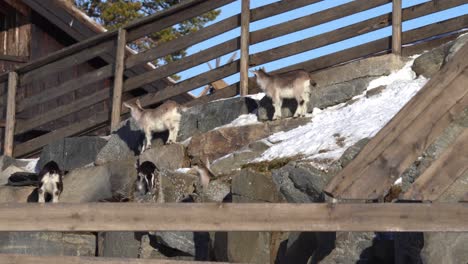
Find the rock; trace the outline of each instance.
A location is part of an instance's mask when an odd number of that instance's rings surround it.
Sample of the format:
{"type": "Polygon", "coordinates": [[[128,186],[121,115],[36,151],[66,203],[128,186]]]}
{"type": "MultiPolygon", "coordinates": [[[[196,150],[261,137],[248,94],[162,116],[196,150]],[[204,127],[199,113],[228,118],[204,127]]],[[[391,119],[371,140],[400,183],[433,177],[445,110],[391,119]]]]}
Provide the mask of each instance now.
{"type": "Polygon", "coordinates": [[[334,67],[321,71],[311,73],[311,78],[316,82],[318,87],[326,87],[334,84],[345,83],[357,79],[371,77],[380,77],[384,75],[388,75],[394,71],[403,67],[408,60],[408,58],[399,58],[392,54],[387,54],[389,55],[376,56],[354,61],[343,65],[334,67]]]}
{"type": "Polygon", "coordinates": [[[366,91],[366,98],[368,98],[382,93],[383,90],[385,90],[386,86],[382,85],[377,87],[366,91]]]}
{"type": "Polygon", "coordinates": [[[111,134],[110,138],[107,143],[100,151],[97,155],[95,161],[95,165],[101,165],[108,162],[115,161],[124,160],[135,159],[135,156],[139,154],[143,142],[144,136],[143,132],[139,130],[132,118],[122,121],[119,128],[111,134]]]}
{"type": "Polygon", "coordinates": [[[95,235],[87,233],[82,233],[78,234],[72,233],[50,232],[0,232],[0,253],[5,254],[21,254],[41,256],[90,256],[94,257],[96,254],[96,239],[95,235]]]}
{"type": "Polygon", "coordinates": [[[197,133],[203,133],[224,125],[229,123],[238,118],[240,115],[252,113],[257,109],[257,101],[247,97],[237,97],[215,101],[209,103],[196,106],[186,110],[182,116],[181,125],[178,136],[178,143],[192,136],[197,133]]]}
{"type": "Polygon", "coordinates": [[[0,156],[0,171],[3,171],[11,165],[13,165],[14,164],[16,160],[14,158],[7,156],[4,155],[0,156]]]}
{"type": "Polygon", "coordinates": [[[287,131],[310,122],[310,118],[298,118],[296,119],[286,119],[278,120],[273,122],[234,127],[229,127],[221,128],[193,136],[188,147],[188,152],[190,157],[204,159],[206,156],[211,161],[226,155],[240,149],[253,142],[266,137],[274,133],[281,131],[287,131]]]}
{"type": "Polygon", "coordinates": [[[144,233],[126,232],[106,232],[102,233],[99,233],[100,245],[100,249],[99,256],[102,257],[129,258],[138,258],[140,252],[141,237],[144,233]]]}
{"type": "MultiPolygon", "coordinates": [[[[35,198],[29,198],[33,193],[36,188],[31,186],[23,187],[1,186],[0,187],[0,203],[25,203],[29,201],[30,201],[35,198]]],[[[37,201],[37,193],[36,196],[35,201],[37,201]]]]}
{"type": "Polygon", "coordinates": [[[164,198],[164,202],[168,203],[169,202],[181,202],[185,198],[186,198],[195,191],[195,186],[199,181],[198,176],[183,173],[164,171],[162,171],[162,185],[164,198]]]}
{"type": "Polygon", "coordinates": [[[448,52],[448,45],[443,45],[432,50],[422,54],[422,55],[415,59],[412,68],[413,70],[418,76],[421,75],[427,78],[432,78],[435,73],[439,71],[443,64],[446,56],[448,52]]]}
{"type": "Polygon", "coordinates": [[[309,111],[316,107],[321,109],[335,105],[346,102],[356,96],[363,93],[367,88],[369,84],[372,80],[376,79],[378,77],[362,77],[358,78],[344,82],[333,84],[327,86],[319,87],[312,94],[308,106],[309,111]]]}
{"type": "Polygon", "coordinates": [[[210,242],[210,238],[208,233],[204,232],[156,232],[156,235],[158,242],[166,246],[186,253],[195,256],[196,260],[209,260],[210,242]]]}
{"type": "Polygon", "coordinates": [[[339,163],[341,166],[343,168],[349,164],[360,152],[370,140],[370,138],[364,138],[355,143],[355,144],[347,149],[346,150],[342,155],[339,160],[339,163]]]}
{"type": "Polygon", "coordinates": [[[246,201],[255,202],[280,202],[285,200],[278,191],[274,183],[270,172],[258,172],[251,168],[246,168],[241,170],[238,174],[232,177],[232,186],[233,202],[242,202],[246,201]]]}
{"type": "Polygon", "coordinates": [[[110,182],[111,180],[111,173],[107,167],[103,166],[98,166],[96,167],[92,167],[77,169],[72,171],[64,177],[63,183],[64,187],[63,191],[60,197],[60,202],[96,202],[100,200],[112,198],[113,195],[110,182]]]}
{"type": "Polygon", "coordinates": [[[125,199],[123,198],[129,198],[133,191],[133,183],[135,182],[137,175],[135,164],[133,160],[128,160],[126,161],[112,162],[105,165],[110,174],[110,187],[113,198],[125,199]]]}
{"type": "Polygon", "coordinates": [[[175,170],[179,168],[184,168],[190,166],[190,161],[187,154],[184,146],[180,144],[169,144],[171,145],[154,146],[140,155],[140,163],[143,163],[145,161],[151,161],[156,165],[159,170],[163,169],[170,170],[175,170]]]}
{"type": "Polygon", "coordinates": [[[449,45],[449,50],[445,59],[445,62],[447,62],[451,60],[461,48],[462,47],[468,42],[468,35],[466,34],[464,34],[460,36],[449,45]]]}
{"type": "MultiPolygon", "coordinates": [[[[334,264],[338,263],[343,264],[366,263],[364,264],[378,263],[382,262],[372,262],[368,260],[372,259],[371,254],[368,249],[366,253],[364,251],[367,249],[372,247],[373,237],[374,239],[374,233],[370,232],[337,232],[336,236],[335,247],[330,253],[322,259],[320,263],[327,264],[334,264]]],[[[312,261],[311,263],[316,263],[312,261]]]]}
{"type": "MultiPolygon", "coordinates": [[[[227,232],[227,243],[228,247],[227,252],[228,260],[231,262],[254,263],[272,263],[276,257],[277,250],[280,243],[278,240],[284,240],[284,238],[279,238],[273,234],[278,232],[227,232]]],[[[233,202],[240,203],[265,202],[281,202],[285,200],[277,190],[272,180],[270,172],[261,172],[257,171],[253,168],[245,168],[232,177],[232,184],[233,202]]]]}
{"type": "Polygon", "coordinates": [[[285,244],[281,250],[280,256],[279,263],[308,263],[309,258],[313,257],[313,261],[310,263],[317,263],[332,251],[335,245],[335,232],[291,232],[289,235],[287,240],[285,244]]]}
{"type": "Polygon", "coordinates": [[[104,139],[99,137],[94,137],[82,136],[84,137],[63,138],[53,142],[43,148],[37,167],[41,168],[48,162],[54,160],[62,170],[69,171],[93,163],[98,153],[104,146],[108,142],[104,139]]]}
{"type": "Polygon", "coordinates": [[[277,170],[273,170],[272,174],[274,183],[276,184],[276,187],[286,199],[288,202],[295,203],[299,203],[322,202],[324,199],[322,190],[331,177],[331,176],[322,171],[315,168],[311,165],[292,162],[287,165],[277,170]]]}
{"type": "Polygon", "coordinates": [[[428,264],[445,263],[467,263],[468,259],[468,252],[467,248],[468,242],[468,234],[464,233],[445,233],[442,232],[438,233],[428,233],[424,234],[424,247],[421,253],[422,263],[428,264]]]}
{"type": "Polygon", "coordinates": [[[263,140],[259,140],[251,143],[244,148],[222,157],[214,161],[211,165],[211,169],[214,174],[218,176],[221,175],[228,175],[235,171],[240,170],[241,167],[246,164],[258,157],[266,150],[271,146],[267,141],[263,140]]]}
{"type": "Polygon", "coordinates": [[[231,191],[231,185],[224,179],[215,179],[217,180],[210,181],[208,188],[203,190],[203,202],[222,202],[225,198],[225,197],[229,195],[231,191]]]}

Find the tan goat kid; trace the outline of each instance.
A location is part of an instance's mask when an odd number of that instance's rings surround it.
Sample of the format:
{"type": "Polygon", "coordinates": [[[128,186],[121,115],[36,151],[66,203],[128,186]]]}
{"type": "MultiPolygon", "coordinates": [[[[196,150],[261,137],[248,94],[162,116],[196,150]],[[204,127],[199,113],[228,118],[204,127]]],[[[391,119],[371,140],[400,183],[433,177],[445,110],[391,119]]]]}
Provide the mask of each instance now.
{"type": "Polygon", "coordinates": [[[281,118],[282,114],[281,109],[284,98],[295,98],[298,105],[293,117],[305,116],[307,112],[307,105],[310,99],[311,88],[317,84],[311,80],[308,72],[301,70],[297,70],[279,74],[270,74],[266,73],[264,68],[262,68],[251,72],[256,76],[257,83],[260,87],[273,102],[274,110],[273,120],[281,118]]]}
{"type": "Polygon", "coordinates": [[[168,144],[175,143],[176,141],[180,125],[182,106],[173,101],[167,101],[155,109],[144,109],[141,105],[140,101],[136,100],[135,104],[123,102],[123,105],[131,110],[131,115],[140,129],[145,133],[145,141],[141,152],[143,152],[151,147],[152,135],[155,132],[169,131],[168,144]]]}

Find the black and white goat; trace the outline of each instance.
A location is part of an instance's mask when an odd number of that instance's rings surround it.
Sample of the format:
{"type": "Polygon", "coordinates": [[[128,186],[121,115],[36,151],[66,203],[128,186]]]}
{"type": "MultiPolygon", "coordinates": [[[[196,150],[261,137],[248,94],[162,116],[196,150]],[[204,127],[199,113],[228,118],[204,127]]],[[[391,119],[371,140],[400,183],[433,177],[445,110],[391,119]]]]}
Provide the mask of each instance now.
{"type": "Polygon", "coordinates": [[[135,184],[134,197],[142,197],[148,194],[152,194],[158,202],[164,201],[163,194],[161,186],[161,174],[155,164],[149,161],[146,161],[139,165],[137,164],[137,178],[135,184]]]}
{"type": "Polygon", "coordinates": [[[61,171],[57,163],[53,161],[51,161],[44,165],[38,176],[38,180],[39,184],[38,189],[38,203],[45,203],[46,197],[47,194],[52,195],[52,203],[57,203],[61,194],[63,190],[63,171],[61,171]]]}

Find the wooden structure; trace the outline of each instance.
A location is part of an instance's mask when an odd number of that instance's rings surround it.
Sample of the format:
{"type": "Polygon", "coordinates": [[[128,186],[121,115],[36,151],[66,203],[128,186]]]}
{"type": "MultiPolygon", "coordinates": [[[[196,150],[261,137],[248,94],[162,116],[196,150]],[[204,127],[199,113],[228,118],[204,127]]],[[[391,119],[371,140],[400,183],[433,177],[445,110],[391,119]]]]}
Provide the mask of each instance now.
{"type": "MultiPolygon", "coordinates": [[[[245,87],[248,66],[252,67],[318,48],[390,26],[393,20],[395,32],[400,32],[401,22],[468,3],[468,0],[454,0],[432,1],[401,10],[401,16],[388,14],[369,19],[326,33],[271,49],[251,54],[247,50],[249,46],[271,39],[331,21],[392,2],[388,0],[367,1],[363,0],[354,1],[304,17],[246,33],[250,23],[318,2],[318,0],[284,0],[246,11],[220,21],[198,31],[178,38],[138,54],[122,53],[122,43],[128,43],[152,33],[230,3],[235,0],[191,0],[167,10],[134,22],[119,31],[126,32],[125,37],[118,40],[118,30],[96,34],[96,30],[71,7],[63,7],[65,1],[49,0],[2,0],[10,2],[21,2],[42,17],[47,17],[73,40],[79,42],[41,58],[13,68],[19,77],[17,89],[14,127],[6,128],[14,134],[14,144],[4,151],[16,157],[26,157],[38,153],[43,146],[58,138],[93,133],[111,125],[114,129],[126,109],[121,109],[120,102],[134,100],[138,96],[144,106],[154,106],[170,98],[179,98],[189,106],[239,94],[242,82],[245,87]],[[148,62],[186,48],[241,26],[244,33],[235,38],[193,54],[182,59],[157,68],[148,69],[148,62]],[[167,77],[224,55],[241,50],[241,58],[207,72],[177,83],[167,82],[167,77]],[[212,95],[193,99],[187,92],[222,79],[241,71],[241,81],[230,85],[212,95]],[[42,88],[32,93],[21,92],[38,85],[42,88]],[[64,74],[68,77],[52,81],[57,74],[64,74]],[[87,65],[87,70],[76,70],[83,65],[87,65]],[[40,130],[40,134],[31,133],[40,130]],[[94,36],[89,34],[94,30],[94,36]]],[[[286,71],[300,68],[313,72],[367,56],[394,51],[399,55],[398,46],[404,55],[441,42],[431,38],[442,35],[456,33],[468,25],[468,16],[459,17],[401,33],[401,39],[387,37],[348,49],[293,65],[289,65],[277,71],[286,71]]],[[[0,85],[6,93],[8,76],[4,74],[0,78],[0,85]]],[[[251,82],[248,93],[258,92],[251,82]]],[[[3,96],[1,100],[5,109],[7,96],[3,96]]],[[[244,1],[244,9],[247,10],[248,1],[244,1]]]]}
{"type": "Polygon", "coordinates": [[[464,203],[420,203],[350,204],[326,204],[250,203],[100,203],[74,204],[43,204],[26,203],[22,204],[0,204],[0,231],[145,231],[149,230],[168,231],[370,231],[393,232],[434,232],[441,231],[468,232],[468,204],[464,203]]]}

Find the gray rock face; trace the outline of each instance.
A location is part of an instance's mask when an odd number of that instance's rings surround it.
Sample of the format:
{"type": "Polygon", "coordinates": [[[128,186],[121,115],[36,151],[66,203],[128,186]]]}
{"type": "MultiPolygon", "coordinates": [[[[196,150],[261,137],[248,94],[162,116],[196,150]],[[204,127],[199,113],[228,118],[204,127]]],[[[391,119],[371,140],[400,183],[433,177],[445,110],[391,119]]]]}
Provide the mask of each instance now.
{"type": "Polygon", "coordinates": [[[0,253],[5,254],[22,254],[44,256],[49,255],[64,256],[95,256],[96,246],[96,237],[92,234],[80,234],[53,232],[0,232],[0,253]]]}
{"type": "Polygon", "coordinates": [[[96,167],[91,167],[74,170],[65,176],[63,181],[64,189],[60,197],[60,202],[95,202],[104,199],[108,199],[112,197],[112,193],[110,181],[111,181],[111,174],[107,167],[101,166],[96,167]]]}
{"type": "Polygon", "coordinates": [[[203,259],[207,259],[209,255],[209,236],[207,233],[193,232],[156,232],[157,241],[164,245],[169,247],[186,253],[197,257],[195,258],[199,260],[203,259]]]}
{"type": "Polygon", "coordinates": [[[467,263],[468,259],[468,252],[467,248],[468,242],[468,235],[465,233],[428,233],[424,235],[424,247],[421,253],[423,263],[431,264],[442,263],[467,263]]]}
{"type": "Polygon", "coordinates": [[[106,232],[104,233],[100,233],[100,249],[99,256],[105,257],[126,258],[139,258],[140,242],[142,233],[128,232],[106,232]]]}
{"type": "Polygon", "coordinates": [[[189,109],[183,113],[182,117],[180,130],[178,136],[178,142],[185,140],[198,132],[203,133],[223,125],[230,123],[241,115],[254,112],[257,108],[257,102],[253,99],[246,97],[236,97],[212,102],[205,104],[196,106],[189,109]]]}
{"type": "Polygon", "coordinates": [[[286,198],[288,202],[295,203],[301,203],[320,202],[324,200],[322,191],[331,176],[307,164],[302,164],[293,162],[272,172],[273,180],[281,194],[286,198]]]}
{"type": "Polygon", "coordinates": [[[151,161],[156,165],[158,169],[175,170],[181,168],[189,167],[190,161],[187,154],[184,146],[179,144],[172,144],[166,145],[154,146],[140,155],[140,163],[147,161],[151,161]]]}
{"type": "Polygon", "coordinates": [[[335,247],[332,252],[323,258],[320,263],[327,264],[334,264],[339,263],[346,264],[363,263],[367,264],[376,263],[384,263],[382,262],[372,262],[372,253],[368,251],[369,252],[363,252],[368,248],[372,247],[372,242],[374,237],[374,233],[368,232],[337,232],[336,236],[335,247]]]}
{"type": "MultiPolygon", "coordinates": [[[[25,203],[29,201],[30,200],[34,200],[34,198],[32,194],[34,193],[35,187],[28,186],[24,187],[1,186],[0,186],[0,203],[25,203]]],[[[37,193],[36,196],[35,201],[37,201],[37,193]]]]}
{"type": "Polygon", "coordinates": [[[449,45],[449,50],[445,60],[447,62],[451,60],[456,54],[460,49],[462,47],[468,42],[468,35],[466,34],[463,35],[459,37],[451,43],[449,45]]]}
{"type": "Polygon", "coordinates": [[[46,146],[41,153],[40,159],[38,163],[38,167],[41,168],[48,162],[54,160],[62,170],[71,170],[82,167],[95,161],[95,158],[99,151],[106,145],[107,141],[99,137],[94,137],[82,136],[84,137],[64,138],[56,141],[46,146]]]}
{"type": "Polygon", "coordinates": [[[196,184],[199,182],[198,176],[188,174],[166,171],[162,171],[162,185],[164,198],[164,202],[180,202],[194,192],[196,184]]]}
{"type": "Polygon", "coordinates": [[[263,173],[254,170],[250,168],[246,168],[241,170],[238,175],[234,175],[232,178],[232,186],[233,202],[242,202],[246,201],[255,202],[279,202],[284,200],[280,193],[278,192],[274,183],[270,172],[263,173]]]}
{"type": "Polygon", "coordinates": [[[423,54],[417,58],[415,60],[412,67],[413,70],[418,76],[421,75],[427,78],[431,78],[442,66],[444,62],[445,57],[449,49],[445,46],[441,46],[423,54]]]}
{"type": "Polygon", "coordinates": [[[120,127],[115,131],[113,133],[107,143],[100,151],[97,155],[95,160],[95,164],[100,165],[109,162],[113,161],[135,159],[135,156],[139,154],[144,137],[144,134],[139,129],[132,118],[122,121],[120,127]]]}

